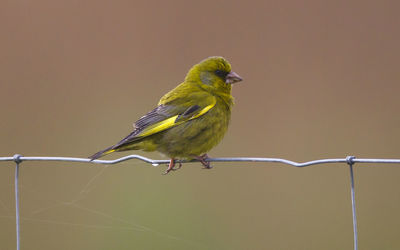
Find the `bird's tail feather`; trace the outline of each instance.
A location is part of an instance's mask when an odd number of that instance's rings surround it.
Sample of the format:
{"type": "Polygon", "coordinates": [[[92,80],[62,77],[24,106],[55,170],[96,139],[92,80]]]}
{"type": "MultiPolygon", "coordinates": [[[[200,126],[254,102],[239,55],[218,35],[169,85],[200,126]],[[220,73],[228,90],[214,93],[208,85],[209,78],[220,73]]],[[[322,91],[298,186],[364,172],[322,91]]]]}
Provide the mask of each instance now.
{"type": "Polygon", "coordinates": [[[110,146],[112,147],[109,147],[101,151],[100,151],[89,157],[91,160],[92,161],[99,158],[116,151],[116,149],[114,149],[114,146],[110,146]]]}

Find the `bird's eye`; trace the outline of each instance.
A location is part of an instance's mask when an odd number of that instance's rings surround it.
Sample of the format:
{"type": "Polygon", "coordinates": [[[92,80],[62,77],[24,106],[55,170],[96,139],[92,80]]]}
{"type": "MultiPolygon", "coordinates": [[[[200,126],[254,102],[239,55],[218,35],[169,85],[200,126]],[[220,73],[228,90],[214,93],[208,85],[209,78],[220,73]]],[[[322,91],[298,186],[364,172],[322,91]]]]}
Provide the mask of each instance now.
{"type": "Polygon", "coordinates": [[[216,70],[215,73],[216,75],[224,79],[228,73],[228,72],[220,70],[216,70]]]}

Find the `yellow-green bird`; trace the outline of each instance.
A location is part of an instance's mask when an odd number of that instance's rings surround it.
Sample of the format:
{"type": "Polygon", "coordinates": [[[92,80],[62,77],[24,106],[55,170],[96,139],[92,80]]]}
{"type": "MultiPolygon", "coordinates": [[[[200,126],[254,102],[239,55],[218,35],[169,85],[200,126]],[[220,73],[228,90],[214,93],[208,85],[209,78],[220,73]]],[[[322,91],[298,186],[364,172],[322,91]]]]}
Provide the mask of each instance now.
{"type": "Polygon", "coordinates": [[[113,152],[131,150],[158,151],[168,156],[171,160],[165,174],[174,169],[176,159],[198,159],[206,168],[210,168],[206,153],[220,142],[227,130],[231,115],[231,109],[233,105],[233,98],[231,94],[231,85],[242,80],[240,76],[231,70],[231,64],[222,57],[209,57],[192,67],[187,74],[184,82],[162,97],[156,108],[142,117],[134,123],[134,130],[118,143],[89,157],[93,160],[113,152]]]}

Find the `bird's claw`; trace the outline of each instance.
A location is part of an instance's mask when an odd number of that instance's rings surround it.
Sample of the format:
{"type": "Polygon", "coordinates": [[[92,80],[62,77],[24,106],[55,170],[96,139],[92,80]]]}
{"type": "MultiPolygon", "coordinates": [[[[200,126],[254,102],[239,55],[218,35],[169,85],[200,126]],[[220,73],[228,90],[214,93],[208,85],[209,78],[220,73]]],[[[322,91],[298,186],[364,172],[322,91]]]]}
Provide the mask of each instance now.
{"type": "Polygon", "coordinates": [[[210,169],[213,167],[209,164],[211,163],[206,160],[209,158],[207,154],[204,154],[200,156],[195,156],[194,158],[201,162],[204,167],[202,168],[206,169],[210,169]]]}
{"type": "Polygon", "coordinates": [[[175,171],[181,168],[182,167],[182,163],[179,162],[179,163],[178,167],[174,168],[175,164],[175,163],[172,159],[170,163],[171,164],[169,164],[167,169],[166,170],[163,174],[164,175],[168,174],[171,171],[175,171]]]}

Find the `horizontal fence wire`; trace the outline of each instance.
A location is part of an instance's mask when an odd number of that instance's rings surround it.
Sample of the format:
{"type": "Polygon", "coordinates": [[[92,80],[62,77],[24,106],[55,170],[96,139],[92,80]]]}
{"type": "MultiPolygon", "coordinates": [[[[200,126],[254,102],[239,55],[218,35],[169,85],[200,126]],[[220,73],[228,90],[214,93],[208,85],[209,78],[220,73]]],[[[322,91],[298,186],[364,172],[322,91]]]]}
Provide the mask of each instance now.
{"type": "MultiPolygon", "coordinates": [[[[400,164],[400,159],[386,159],[364,158],[357,158],[353,156],[348,156],[344,158],[322,159],[304,162],[297,162],[279,158],[268,158],[246,157],[213,158],[208,158],[204,161],[211,162],[262,162],[279,163],[297,167],[305,167],[315,165],[333,163],[344,163],[348,165],[350,169],[351,193],[352,210],[353,232],[354,250],[358,250],[358,236],[357,229],[356,206],[354,186],[354,180],[353,165],[356,163],[369,163],[400,164]]],[[[17,154],[11,157],[0,157],[0,161],[12,161],[16,163],[15,172],[15,200],[16,222],[16,249],[20,250],[20,224],[19,201],[19,183],[18,185],[19,178],[20,164],[24,161],[50,161],[71,162],[75,162],[99,164],[115,164],[130,160],[135,159],[157,166],[161,164],[168,164],[170,160],[156,160],[138,155],[130,155],[113,160],[91,160],[87,158],[63,157],[27,157],[17,154]]],[[[181,160],[175,162],[180,163],[198,162],[198,160],[181,160]]]]}
{"type": "MultiPolygon", "coordinates": [[[[211,162],[271,162],[280,163],[297,167],[305,167],[313,165],[332,163],[353,163],[351,164],[360,163],[387,163],[400,164],[400,159],[386,159],[364,158],[359,158],[351,157],[350,162],[349,161],[349,157],[344,158],[322,159],[304,162],[301,163],[280,158],[269,158],[247,157],[229,157],[225,158],[208,158],[204,161],[211,162]]],[[[113,160],[91,160],[87,158],[63,157],[29,157],[18,155],[18,154],[11,157],[0,157],[0,161],[50,161],[75,162],[87,163],[110,164],[115,164],[129,160],[134,159],[140,160],[144,162],[149,163],[153,165],[162,164],[167,164],[171,161],[167,160],[156,160],[148,158],[143,156],[137,155],[130,155],[113,160]]],[[[193,160],[187,161],[184,160],[180,161],[177,160],[176,162],[186,163],[191,162],[198,162],[197,160],[193,160]]]]}

